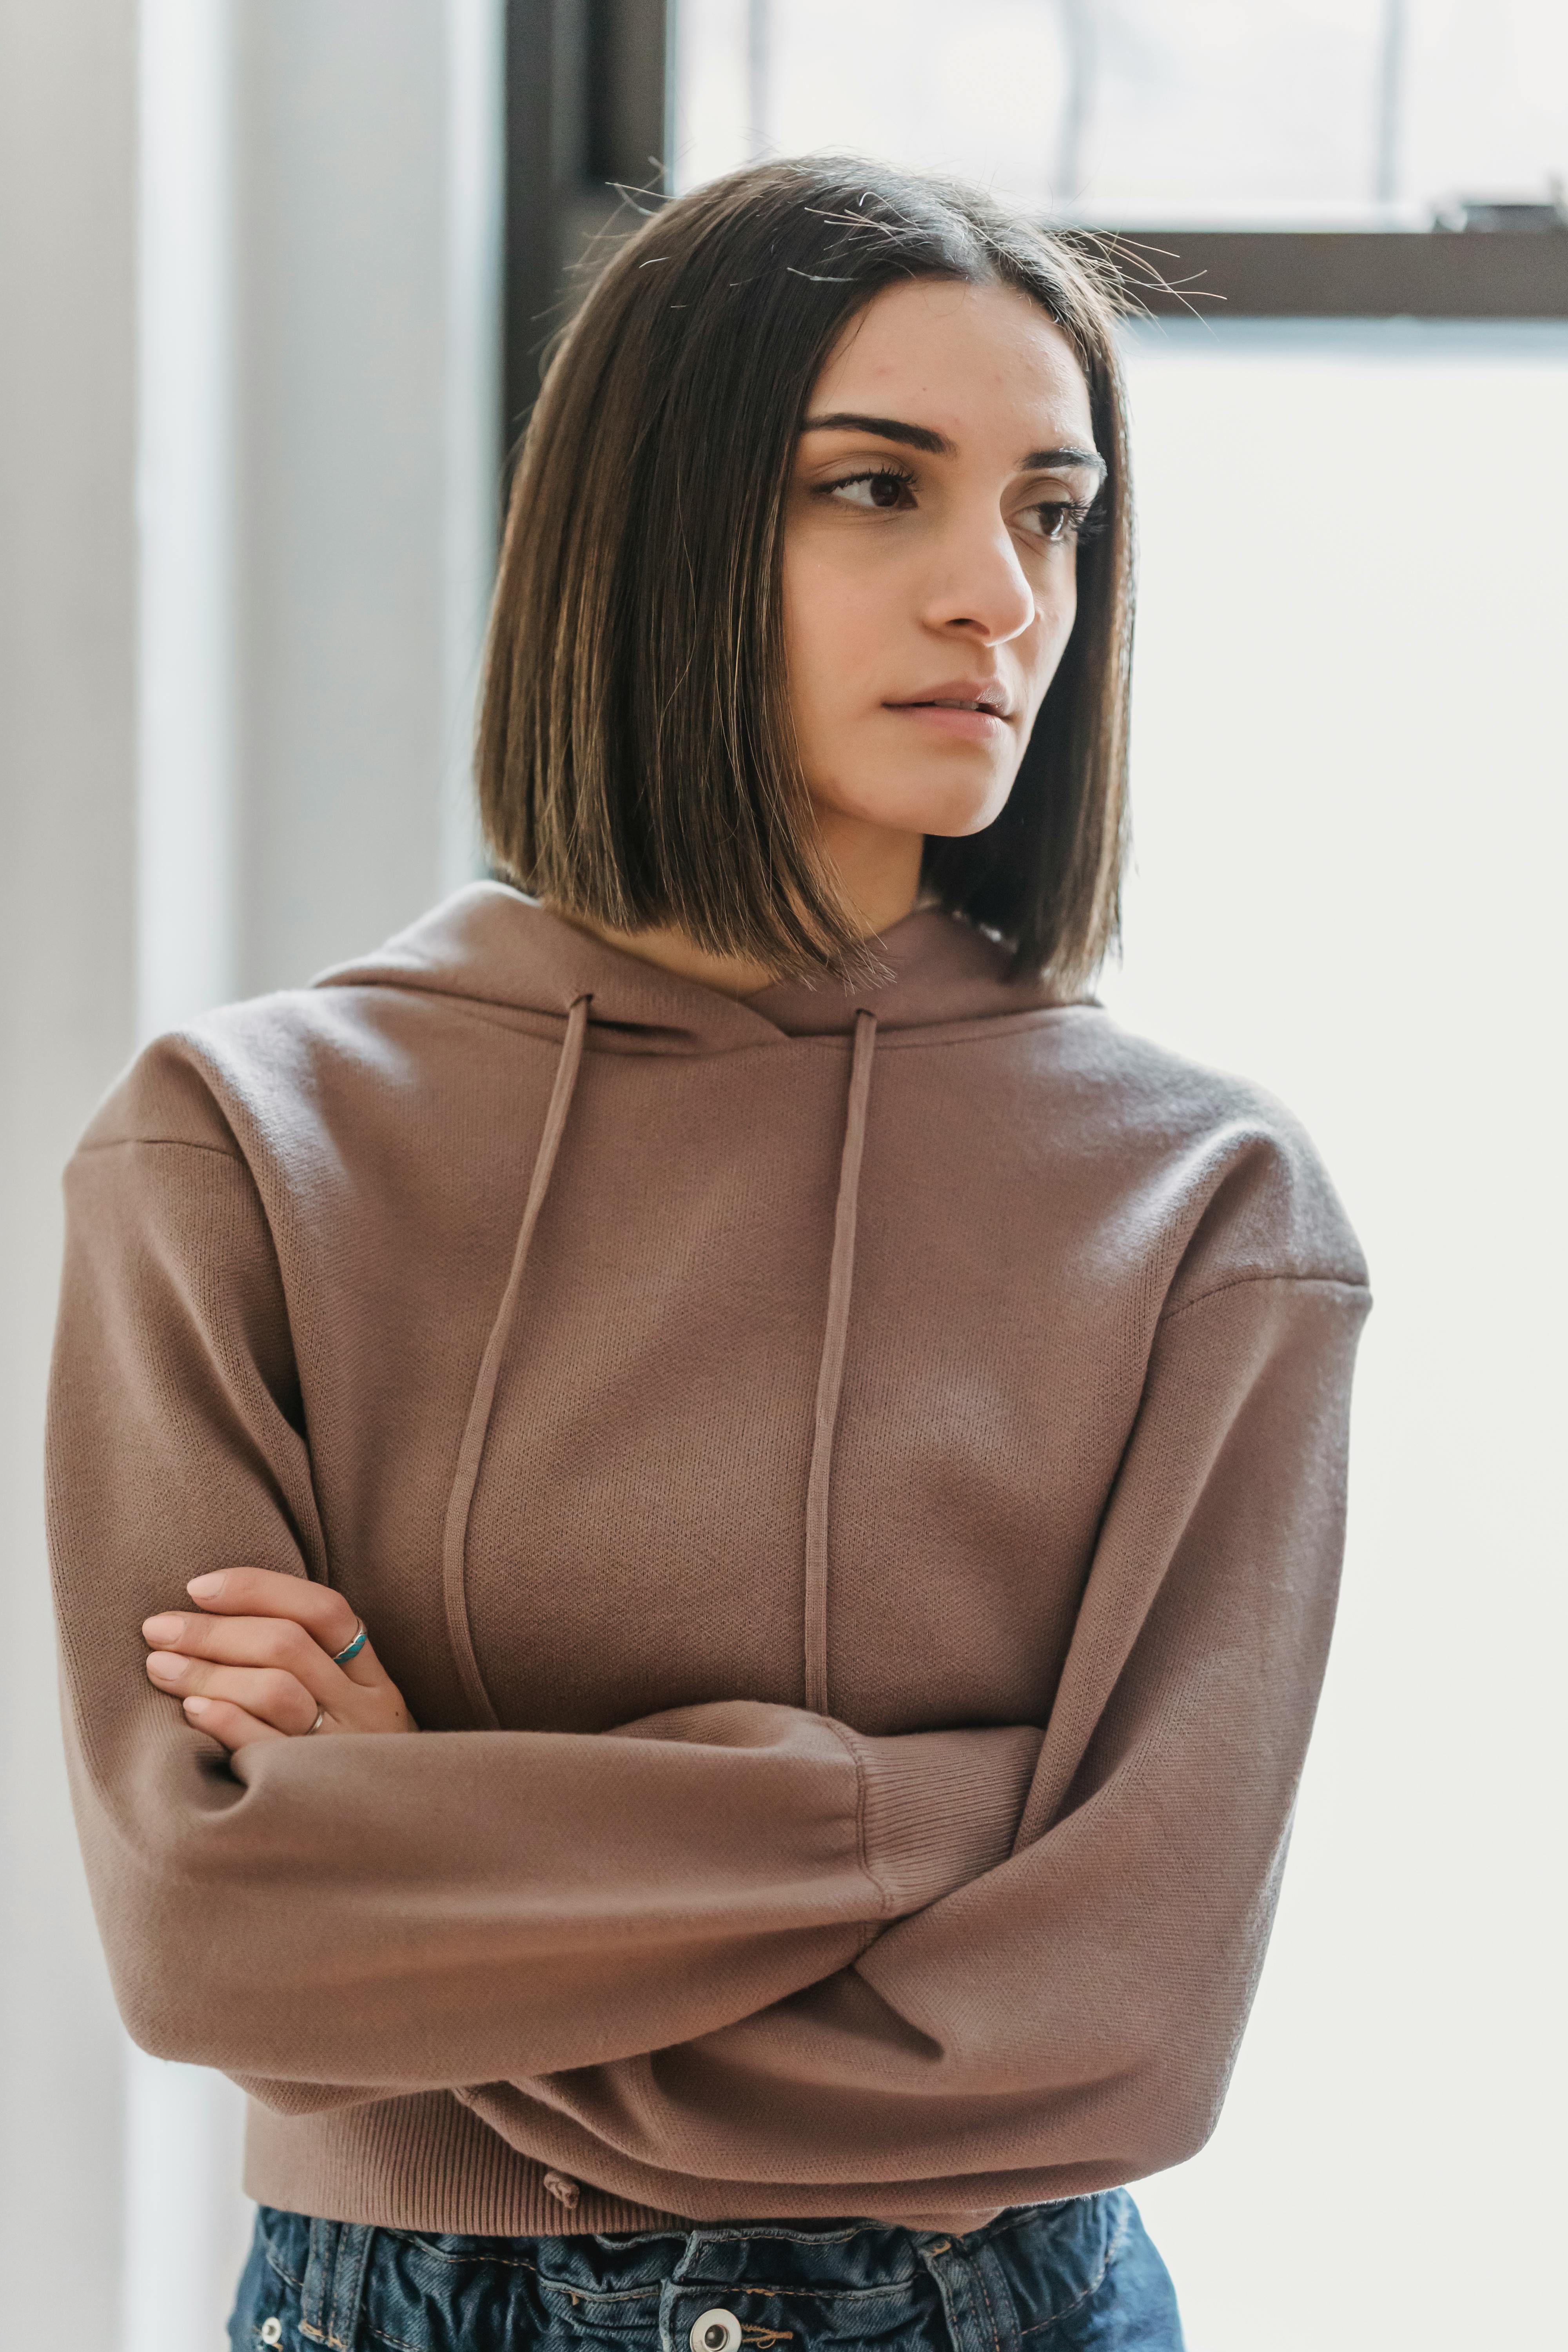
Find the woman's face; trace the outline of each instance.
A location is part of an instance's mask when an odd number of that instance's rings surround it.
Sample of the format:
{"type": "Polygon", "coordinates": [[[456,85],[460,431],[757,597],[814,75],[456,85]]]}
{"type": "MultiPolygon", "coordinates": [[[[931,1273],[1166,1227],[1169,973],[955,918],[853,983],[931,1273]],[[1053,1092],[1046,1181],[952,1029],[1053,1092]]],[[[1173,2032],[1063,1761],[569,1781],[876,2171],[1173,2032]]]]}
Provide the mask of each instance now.
{"type": "Polygon", "coordinates": [[[965,835],[988,824],[1002,808],[1076,616],[1076,530],[1105,473],[1094,446],[1088,386],[1066,337],[1031,300],[1011,289],[921,280],[882,291],[851,324],[816,383],[797,450],[786,522],[784,562],[785,644],[793,711],[807,785],[819,813],[905,834],[965,835]]]}

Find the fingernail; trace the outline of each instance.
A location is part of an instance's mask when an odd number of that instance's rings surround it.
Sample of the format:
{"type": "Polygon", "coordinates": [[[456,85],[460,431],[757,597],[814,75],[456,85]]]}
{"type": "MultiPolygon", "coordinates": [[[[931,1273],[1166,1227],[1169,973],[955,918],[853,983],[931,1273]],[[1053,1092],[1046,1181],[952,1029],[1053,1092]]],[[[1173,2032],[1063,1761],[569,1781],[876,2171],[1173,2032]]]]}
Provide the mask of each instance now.
{"type": "Polygon", "coordinates": [[[174,1681],[183,1678],[186,1671],[186,1662],[179,1656],[154,1653],[147,1661],[148,1673],[159,1680],[174,1681]]]}
{"type": "Polygon", "coordinates": [[[156,1646],[168,1646],[180,1639],[184,1630],[184,1619],[179,1615],[165,1613],[152,1617],[143,1622],[142,1628],[144,1638],[156,1646]]]}
{"type": "Polygon", "coordinates": [[[211,1597],[220,1591],[225,1580],[225,1571],[210,1571],[187,1581],[186,1591],[198,1598],[211,1597]]]}
{"type": "Polygon", "coordinates": [[[190,1714],[200,1715],[206,1710],[210,1703],[206,1698],[194,1696],[186,1697],[183,1703],[184,1709],[190,1714]]]}

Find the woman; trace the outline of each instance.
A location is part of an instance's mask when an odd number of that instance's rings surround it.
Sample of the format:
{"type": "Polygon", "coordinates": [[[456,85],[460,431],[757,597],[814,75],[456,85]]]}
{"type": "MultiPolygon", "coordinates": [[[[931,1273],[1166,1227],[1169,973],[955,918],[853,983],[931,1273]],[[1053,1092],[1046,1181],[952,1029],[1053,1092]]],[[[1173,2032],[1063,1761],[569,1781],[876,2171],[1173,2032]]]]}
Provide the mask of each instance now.
{"type": "Polygon", "coordinates": [[[966,194],[858,163],[806,163],[749,171],[665,208],[611,261],[553,360],[520,464],[496,600],[479,770],[496,869],[370,958],[157,1043],[100,1111],[76,1159],[52,1417],[51,1498],[77,1807],[121,2007],[144,2047],[226,2070],[251,2093],[246,2186],[262,2207],[232,2341],[479,2347],[591,2337],[641,2352],[818,2343],[1176,2347],[1174,2295],[1123,2184],[1192,2154],[1212,2129],[1259,1968],[1328,1638],[1341,1550],[1348,1381],[1368,1292],[1359,1248],[1307,1139],[1269,1097],[1124,1034],[1089,992],[1114,929],[1121,845],[1131,521],[1110,299],[1085,258],[966,194]]]}

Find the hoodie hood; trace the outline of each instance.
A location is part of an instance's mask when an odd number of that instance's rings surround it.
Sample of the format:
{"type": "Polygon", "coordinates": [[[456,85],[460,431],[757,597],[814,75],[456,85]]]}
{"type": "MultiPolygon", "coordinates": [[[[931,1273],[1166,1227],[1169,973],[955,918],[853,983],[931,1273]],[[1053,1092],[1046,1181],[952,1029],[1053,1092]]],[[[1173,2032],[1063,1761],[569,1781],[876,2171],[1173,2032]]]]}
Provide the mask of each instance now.
{"type": "Polygon", "coordinates": [[[941,908],[921,908],[892,926],[878,943],[893,977],[879,987],[851,989],[829,977],[816,982],[785,980],[743,1000],[670,973],[574,926],[505,884],[482,882],[463,887],[370,956],[323,971],[316,986],[399,986],[558,1017],[587,997],[591,1026],[621,1032],[618,1043],[647,1052],[710,1052],[759,1045],[775,1038],[851,1034],[860,1013],[869,1013],[882,1031],[928,1028],[1050,1008],[1064,1002],[1045,980],[1006,978],[1006,950],[973,926],[941,908]]]}

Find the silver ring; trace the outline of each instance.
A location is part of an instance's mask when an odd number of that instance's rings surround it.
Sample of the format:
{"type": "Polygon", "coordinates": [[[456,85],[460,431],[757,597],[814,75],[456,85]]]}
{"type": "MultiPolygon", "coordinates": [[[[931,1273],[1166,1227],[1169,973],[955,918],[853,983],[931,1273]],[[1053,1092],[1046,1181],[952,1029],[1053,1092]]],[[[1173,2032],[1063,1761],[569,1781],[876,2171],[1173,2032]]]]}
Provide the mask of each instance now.
{"type": "Polygon", "coordinates": [[[326,1712],[323,1706],[319,1706],[315,1720],[304,1736],[310,1736],[320,1730],[324,1720],[326,1712]]]}
{"type": "Polygon", "coordinates": [[[332,1654],[332,1662],[341,1666],[351,1661],[365,1644],[368,1635],[363,1621],[356,1617],[356,1631],[349,1643],[339,1652],[332,1654]]]}

